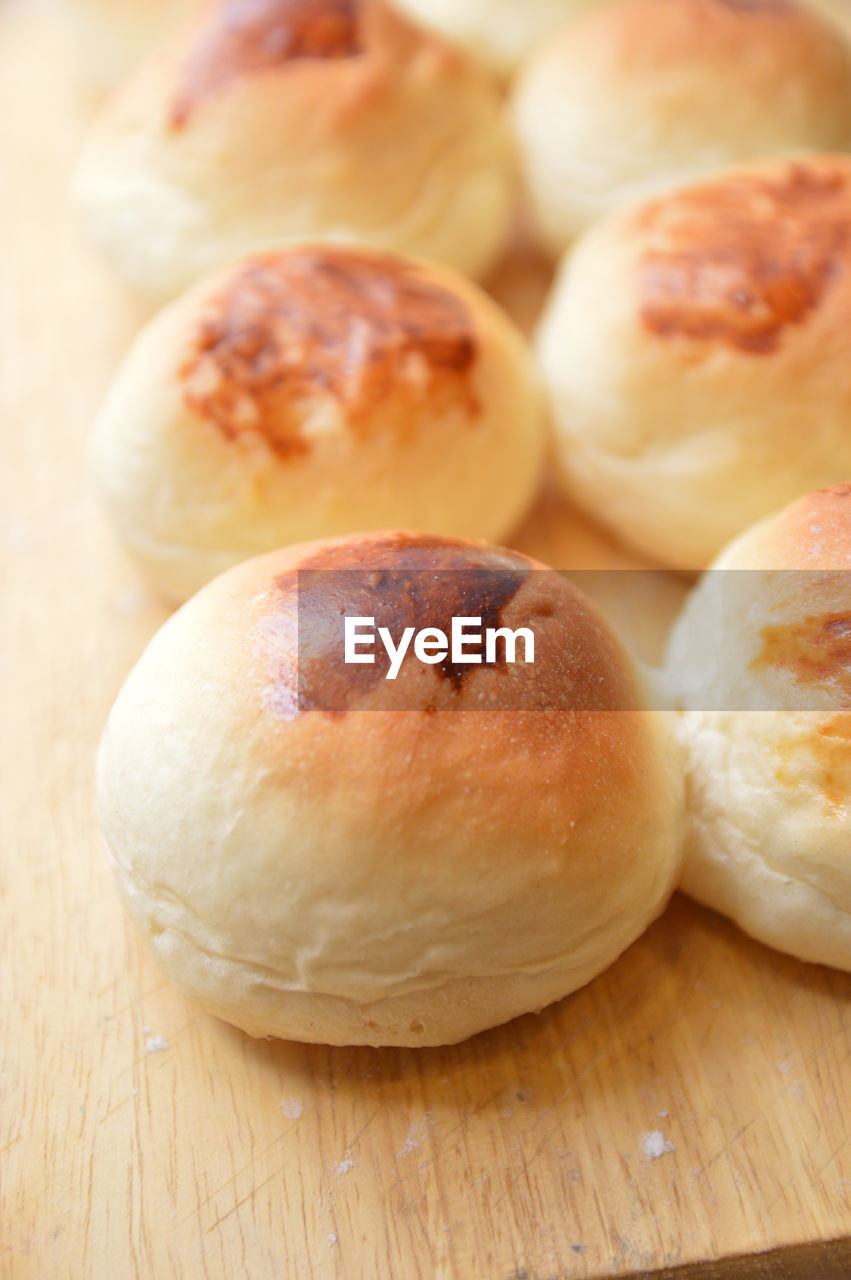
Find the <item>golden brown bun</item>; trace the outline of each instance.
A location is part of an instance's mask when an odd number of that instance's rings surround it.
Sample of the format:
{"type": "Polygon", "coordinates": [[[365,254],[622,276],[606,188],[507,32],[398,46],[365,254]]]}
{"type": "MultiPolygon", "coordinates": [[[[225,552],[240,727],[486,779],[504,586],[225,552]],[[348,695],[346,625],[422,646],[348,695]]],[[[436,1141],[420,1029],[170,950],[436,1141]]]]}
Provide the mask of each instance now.
{"type": "Polygon", "coordinates": [[[527,344],[502,311],[472,283],[446,268],[359,247],[308,242],[242,261],[195,288],[146,327],[120,370],[94,428],[93,459],[98,490],[122,539],[161,592],[182,600],[217,573],[254,554],[293,542],[367,529],[407,525],[433,532],[500,540],[515,526],[535,496],[547,436],[541,398],[527,344]]]}
{"type": "Polygon", "coordinates": [[[131,285],[151,297],[172,297],[208,269],[294,236],[319,235],[362,241],[445,261],[474,276],[488,271],[509,233],[511,196],[510,151],[498,95],[484,74],[455,50],[414,27],[380,0],[210,0],[181,34],[157,51],[101,116],[84,151],[76,182],[77,204],[90,237],[131,285]]]}
{"type": "Polygon", "coordinates": [[[600,4],[601,0],[464,0],[397,0],[397,7],[422,23],[458,43],[503,79],[509,78],[536,47],[585,10],[600,4]]]}
{"type": "Polygon", "coordinates": [[[599,216],[742,161],[807,150],[851,149],[851,49],[833,24],[791,0],[615,0],[568,27],[532,59],[518,80],[513,113],[520,142],[532,212],[544,243],[557,254],[599,216]]]}
{"type": "Polygon", "coordinates": [[[846,336],[851,326],[851,157],[815,156],[748,167],[608,219],[583,238],[561,268],[539,336],[539,354],[556,421],[561,477],[575,499],[647,555],[680,568],[701,569],[735,534],[805,490],[840,482],[851,473],[851,367],[846,336]]]}
{"type": "Polygon", "coordinates": [[[240,566],[209,585],[163,626],[129,677],[112,711],[99,757],[99,814],[123,898],[170,976],[207,1008],[251,1033],[326,1043],[428,1045],[452,1042],[560,998],[608,966],[662,909],[680,868],[681,780],[666,718],[643,710],[634,671],[593,608],[573,586],[524,557],[475,544],[394,531],[285,549],[240,566]],[[343,614],[364,616],[366,610],[400,621],[448,628],[450,616],[488,616],[489,625],[534,627],[535,665],[444,668],[407,661],[391,687],[376,666],[359,666],[357,679],[341,685],[343,667],[330,655],[343,614]],[[305,572],[361,569],[357,588],[343,572],[301,601],[305,572]],[[323,644],[297,656],[296,639],[308,605],[323,644]],[[531,708],[503,710],[508,686],[531,708]],[[386,571],[402,575],[391,593],[386,571]]]}
{"type": "Polygon", "coordinates": [[[683,886],[696,898],[732,917],[754,937],[803,959],[851,969],[851,523],[851,484],[806,496],[743,534],[724,552],[696,590],[675,629],[668,657],[669,679],[682,706],[681,735],[688,767],[689,835],[683,886]]]}

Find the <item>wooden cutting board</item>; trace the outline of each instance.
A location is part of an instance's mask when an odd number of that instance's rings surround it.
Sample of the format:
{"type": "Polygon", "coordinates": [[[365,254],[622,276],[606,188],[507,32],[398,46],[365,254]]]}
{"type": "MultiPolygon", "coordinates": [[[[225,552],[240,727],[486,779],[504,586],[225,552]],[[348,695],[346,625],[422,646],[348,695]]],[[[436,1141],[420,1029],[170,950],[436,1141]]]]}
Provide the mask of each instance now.
{"type": "MultiPolygon", "coordinates": [[[[0,1237],[0,1274],[19,1280],[87,1280],[316,1277],[352,1280],[551,1280],[669,1274],[810,1279],[851,1276],[851,1170],[850,978],[785,958],[747,940],[723,920],[680,899],[608,973],[560,1005],[446,1050],[347,1050],[253,1041],[189,1005],[160,974],[121,912],[98,846],[92,803],[92,762],[99,731],[120,681],[164,615],[117,551],[90,498],[83,461],[87,428],[110,371],[138,321],[78,245],[66,214],[68,176],[89,105],[76,82],[49,8],[0,5],[0,474],[2,746],[2,1095],[4,1211],[0,1237]]],[[[550,505],[532,521],[532,536],[559,540],[559,514],[550,505]]]]}

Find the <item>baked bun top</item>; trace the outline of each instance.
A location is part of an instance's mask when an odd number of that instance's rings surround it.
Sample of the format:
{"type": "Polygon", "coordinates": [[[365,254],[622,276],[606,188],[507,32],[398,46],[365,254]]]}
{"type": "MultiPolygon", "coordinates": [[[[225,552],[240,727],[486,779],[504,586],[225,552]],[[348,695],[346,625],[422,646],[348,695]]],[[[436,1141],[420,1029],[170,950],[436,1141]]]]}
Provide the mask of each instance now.
{"type": "Polygon", "coordinates": [[[335,64],[355,64],[361,73],[365,61],[377,61],[398,43],[397,53],[407,53],[405,36],[410,34],[383,4],[376,4],[369,0],[221,0],[209,7],[179,72],[168,123],[177,131],[188,126],[196,114],[245,82],[302,60],[309,62],[313,71],[341,70],[343,75],[353,68],[335,64]]]}
{"type": "Polygon", "coordinates": [[[812,156],[732,173],[652,203],[633,215],[631,225],[641,245],[638,267],[638,308],[644,328],[651,336],[704,346],[721,345],[744,354],[758,356],[777,352],[792,332],[823,314],[825,326],[851,320],[851,156],[812,156]]]}
{"type": "MultiPolygon", "coordinates": [[[[294,548],[253,561],[225,583],[239,592],[230,612],[244,628],[246,601],[262,636],[265,658],[254,672],[261,682],[260,701],[282,720],[295,719],[314,709],[332,714],[377,709],[433,714],[438,711],[629,711],[642,706],[637,676],[599,614],[581,592],[557,573],[523,555],[472,542],[417,533],[396,531],[339,538],[294,548]],[[373,617],[375,628],[386,627],[395,635],[406,627],[439,629],[449,636],[453,617],[481,618],[483,627],[534,630],[534,662],[507,663],[501,646],[493,663],[455,664],[449,659],[423,667],[411,652],[393,682],[386,680],[390,659],[376,650],[374,664],[344,665],[342,617],[373,617]]],[[[546,738],[554,731],[546,716],[540,723],[546,738]]],[[[525,726],[535,736],[535,716],[525,726]]]]}
{"type": "Polygon", "coordinates": [[[684,106],[699,107],[709,86],[718,90],[717,119],[704,121],[708,135],[731,117],[748,121],[747,108],[758,110],[750,119],[750,130],[780,137],[785,123],[810,123],[847,129],[849,110],[846,100],[851,66],[847,46],[833,24],[814,12],[809,4],[790,0],[646,0],[617,0],[599,7],[567,27],[537,55],[542,69],[568,59],[596,87],[603,109],[609,93],[617,104],[636,98],[646,110],[676,127],[676,111],[684,106]],[[795,83],[795,94],[788,93],[790,79],[795,83]]]}
{"type": "Polygon", "coordinates": [[[772,156],[851,149],[851,48],[838,30],[804,3],[778,0],[614,0],[568,26],[531,58],[518,79],[513,105],[534,220],[549,250],[561,253],[579,232],[603,215],[738,164],[772,156]]]}
{"type": "Polygon", "coordinates": [[[561,474],[570,492],[628,541],[663,562],[691,570],[705,567],[742,531],[804,492],[846,480],[851,471],[851,369],[845,337],[851,327],[851,155],[816,154],[745,165],[600,220],[564,260],[539,331],[538,351],[557,426],[561,474]]]}
{"type": "MultiPolygon", "coordinates": [[[[562,268],[565,287],[577,278],[584,289],[596,275],[608,291],[599,298],[600,316],[615,342],[609,358],[626,366],[632,364],[640,395],[652,379],[676,377],[707,395],[725,378],[736,388],[738,417],[742,414],[741,387],[747,386],[752,399],[766,400],[770,376],[774,403],[765,407],[779,417],[785,411],[777,389],[787,383],[793,397],[808,382],[822,414],[844,417],[851,402],[851,367],[842,337],[851,323],[851,155],[816,154],[743,166],[606,218],[584,238],[562,268]],[[615,277],[613,262],[617,267],[618,291],[609,288],[615,277]]],[[[702,416],[714,410],[711,402],[703,401],[702,416]]],[[[666,429],[679,426],[663,414],[666,429]]]]}
{"type": "Polygon", "coordinates": [[[207,0],[145,63],[99,117],[84,150],[77,177],[77,203],[89,234],[131,283],[153,295],[170,296],[213,267],[294,236],[317,235],[352,238],[449,262],[474,275],[488,268],[506,240],[510,210],[510,150],[498,94],[485,73],[455,48],[410,23],[381,0],[207,0]]]}
{"type": "MultiPolygon", "coordinates": [[[[242,162],[247,166],[276,142],[267,132],[275,126],[313,141],[343,136],[373,118],[408,82],[412,90],[430,84],[438,93],[441,83],[460,79],[487,84],[463,56],[438,37],[410,23],[383,0],[205,0],[166,48],[162,47],[137,79],[138,92],[124,96],[125,110],[153,108],[157,131],[188,148],[208,125],[215,136],[216,120],[225,121],[228,110],[242,111],[245,124],[255,123],[259,133],[253,137],[246,128],[242,162]],[[310,116],[297,115],[308,108],[310,116]]],[[[114,109],[119,122],[122,112],[120,95],[114,109]]]]}
{"type": "Polygon", "coordinates": [[[91,455],[98,489],[119,534],[161,590],[180,600],[238,561],[278,546],[360,530],[410,525],[437,534],[502,539],[517,525],[535,494],[546,445],[546,419],[531,353],[521,334],[488,295],[447,267],[358,245],[313,241],[290,242],[276,251],[239,260],[201,282],[161,312],[140,334],[117,374],[95,425],[91,455]]]}
{"type": "Polygon", "coordinates": [[[178,372],[185,404],[196,415],[214,424],[228,440],[247,432],[261,435],[275,452],[283,456],[310,450],[309,425],[305,420],[305,399],[314,396],[330,397],[342,407],[351,429],[369,432],[376,408],[395,400],[403,405],[460,406],[466,415],[475,418],[479,408],[470,376],[478,356],[477,320],[459,292],[441,283],[438,274],[395,255],[330,244],[298,246],[251,259],[234,268],[198,313],[192,347],[178,372]]]}
{"type": "MultiPolygon", "coordinates": [[[[837,573],[839,582],[846,571],[851,571],[851,484],[843,484],[804,495],[780,512],[761,521],[736,539],[715,562],[718,569],[750,570],[760,572],[787,571],[801,574],[798,580],[803,584],[808,580],[805,575],[824,571],[837,573]]],[[[851,590],[851,576],[847,583],[851,590]]]]}
{"type": "Polygon", "coordinates": [[[844,63],[834,27],[816,15],[810,5],[793,0],[680,0],[674,5],[665,0],[617,0],[598,9],[564,33],[565,42],[571,36],[594,48],[612,71],[631,76],[649,74],[662,63],[676,66],[686,60],[696,67],[706,66],[724,74],[745,55],[761,75],[761,84],[749,86],[755,98],[760,88],[781,86],[783,76],[794,68],[806,74],[812,85],[826,94],[834,84],[830,74],[841,74],[844,63]]]}

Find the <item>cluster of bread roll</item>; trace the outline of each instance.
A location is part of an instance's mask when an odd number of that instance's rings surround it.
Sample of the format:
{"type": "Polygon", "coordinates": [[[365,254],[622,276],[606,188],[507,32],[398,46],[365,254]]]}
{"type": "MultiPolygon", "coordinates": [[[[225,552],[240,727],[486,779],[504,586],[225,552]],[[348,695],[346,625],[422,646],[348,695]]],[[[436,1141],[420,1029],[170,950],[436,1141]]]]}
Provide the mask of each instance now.
{"type": "Polygon", "coordinates": [[[851,386],[851,42],[821,0],[334,0],[64,0],[98,36],[117,81],[82,151],[73,194],[83,231],[121,284],[156,309],[117,371],[92,433],[94,481],[116,532],[151,584],[181,609],[153,640],[116,700],[98,763],[101,824],[122,896],[167,970],[194,998],[250,1033],[338,1043],[436,1044],[454,1040],[559,999],[607,967],[661,911],[685,869],[684,887],[764,940],[805,958],[851,967],[850,734],[841,666],[851,659],[851,612],[842,597],[851,526],[851,386]],[[398,683],[385,684],[378,666],[341,672],[340,619],[366,612],[448,633],[453,616],[483,616],[536,633],[535,665],[403,660],[398,683]],[[712,566],[673,628],[663,673],[648,677],[611,624],[685,595],[683,572],[712,566]],[[595,592],[600,608],[554,569],[667,568],[651,594],[629,573],[595,592]],[[527,301],[544,285],[547,297],[526,338],[527,301]]]}

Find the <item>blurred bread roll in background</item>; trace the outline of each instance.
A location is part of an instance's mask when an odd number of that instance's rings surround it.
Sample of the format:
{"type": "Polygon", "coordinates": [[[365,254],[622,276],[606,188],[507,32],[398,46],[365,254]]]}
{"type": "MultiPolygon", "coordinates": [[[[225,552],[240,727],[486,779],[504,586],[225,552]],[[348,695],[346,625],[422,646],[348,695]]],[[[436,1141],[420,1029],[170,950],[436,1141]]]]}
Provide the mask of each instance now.
{"type": "Polygon", "coordinates": [[[851,147],[851,50],[837,28],[805,5],[783,0],[614,0],[567,27],[532,58],[518,80],[513,105],[531,212],[543,243],[556,255],[595,219],[615,209],[741,161],[802,150],[843,150],[851,147]]]}
{"type": "Polygon", "coordinates": [[[679,872],[682,832],[682,777],[672,745],[670,716],[645,711],[635,671],[590,603],[571,584],[524,557],[479,545],[393,532],[284,549],[242,565],[210,584],[165,624],[125,683],[109,719],[98,761],[99,816],[123,899],[170,977],[206,1008],[254,1035],[343,1044],[433,1045],[455,1041],[559,999],[606,968],[662,910],[679,872]],[[535,664],[425,665],[410,657],[392,685],[376,663],[344,678],[339,644],[342,616],[382,615],[393,624],[449,628],[452,616],[487,616],[490,626],[535,628],[535,664]],[[304,598],[309,571],[321,572],[324,584],[304,598]],[[509,686],[526,709],[505,706],[509,686]]]}
{"type": "Polygon", "coordinates": [[[461,45],[503,79],[508,79],[536,47],[578,15],[599,4],[602,0],[397,0],[397,7],[409,14],[424,25],[437,31],[461,45]]]}
{"type": "Polygon", "coordinates": [[[59,0],[59,11],[69,27],[83,69],[94,87],[102,90],[114,87],[137,63],[159,36],[198,0],[59,0]]]}
{"type": "Polygon", "coordinates": [[[734,919],[755,938],[801,958],[851,970],[851,484],[808,495],[745,533],[721,555],[694,593],[674,631],[668,657],[669,681],[686,713],[681,717],[681,736],[686,758],[689,834],[683,887],[693,896],[734,919]]]}
{"type": "Polygon", "coordinates": [[[95,427],[93,453],[96,484],[117,532],[161,592],[182,599],[216,574],[248,556],[288,543],[365,529],[405,525],[439,533],[501,540],[522,517],[536,493],[546,440],[542,399],[528,345],[506,315],[474,285],[451,270],[357,246],[307,242],[241,261],[193,289],[147,325],[119,371],[95,427]]]}
{"type": "Polygon", "coordinates": [[[128,284],[153,299],[173,296],[209,269],[292,236],[320,235],[357,240],[444,261],[473,276],[484,274],[500,255],[509,231],[512,200],[511,151],[499,96],[485,74],[460,52],[413,25],[380,0],[209,0],[179,33],[158,48],[98,118],[83,153],[76,179],[76,201],[85,231],[128,284]]]}
{"type": "Polygon", "coordinates": [[[559,472],[566,489],[582,506],[651,558],[682,569],[702,569],[740,530],[807,490],[839,482],[851,472],[851,362],[847,346],[851,321],[851,156],[813,156],[743,168],[605,220],[580,240],[561,268],[538,336],[538,352],[556,424],[559,472]]]}

